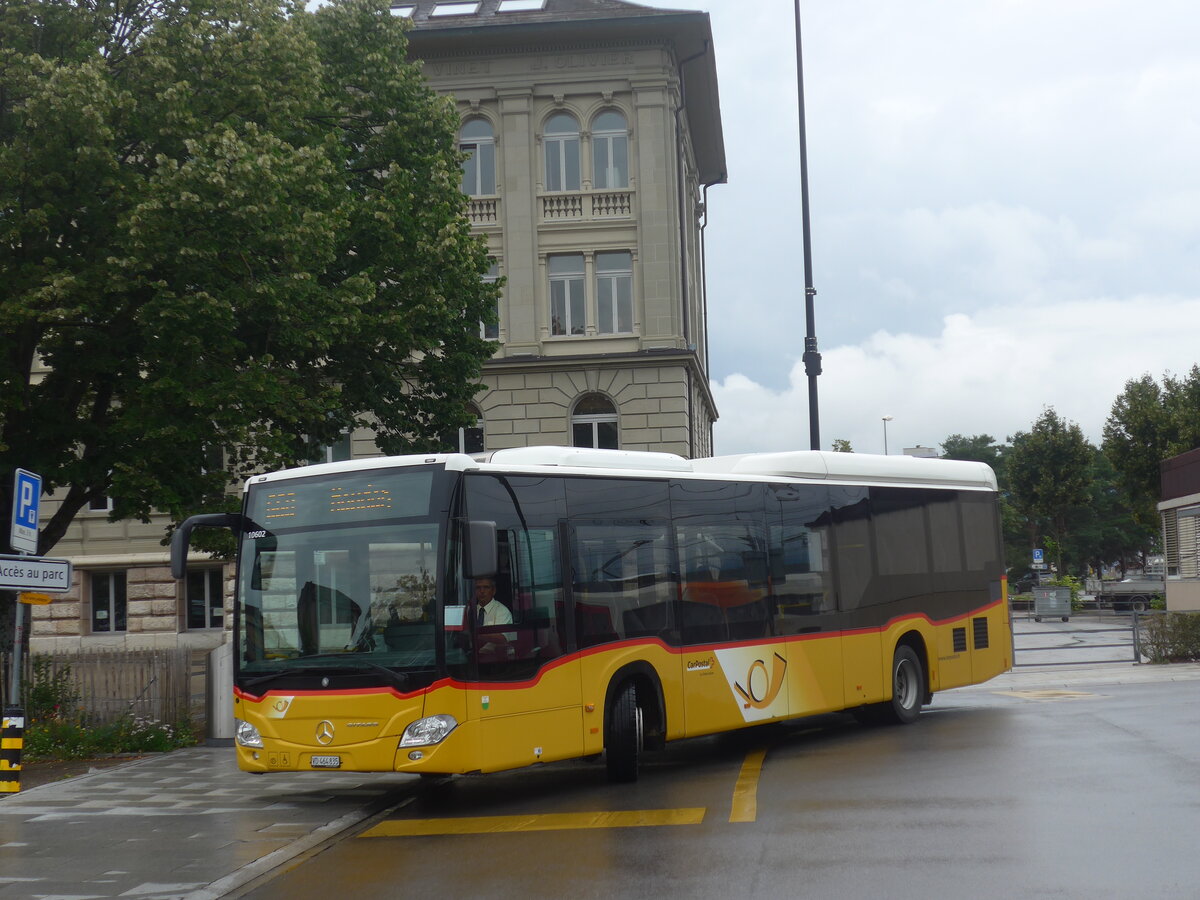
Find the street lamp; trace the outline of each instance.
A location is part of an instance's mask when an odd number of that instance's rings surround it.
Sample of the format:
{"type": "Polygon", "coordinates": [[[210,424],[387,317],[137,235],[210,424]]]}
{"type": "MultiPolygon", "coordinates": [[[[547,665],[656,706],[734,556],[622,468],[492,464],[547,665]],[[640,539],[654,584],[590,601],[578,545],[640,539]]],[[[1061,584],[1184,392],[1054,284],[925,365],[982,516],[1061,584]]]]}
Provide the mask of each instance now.
{"type": "Polygon", "coordinates": [[[887,423],[893,420],[893,416],[889,415],[882,416],[883,428],[884,454],[888,456],[887,426],[887,423]]]}

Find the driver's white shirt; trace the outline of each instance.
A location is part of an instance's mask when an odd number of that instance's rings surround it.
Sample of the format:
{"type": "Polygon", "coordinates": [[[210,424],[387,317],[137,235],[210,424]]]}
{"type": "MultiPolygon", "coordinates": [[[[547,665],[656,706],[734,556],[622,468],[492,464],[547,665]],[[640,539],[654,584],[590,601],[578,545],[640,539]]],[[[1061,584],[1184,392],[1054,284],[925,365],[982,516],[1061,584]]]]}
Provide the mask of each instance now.
{"type": "Polygon", "coordinates": [[[484,627],[511,624],[513,621],[511,611],[502,603],[494,599],[483,607],[482,606],[483,618],[481,625],[484,627]]]}

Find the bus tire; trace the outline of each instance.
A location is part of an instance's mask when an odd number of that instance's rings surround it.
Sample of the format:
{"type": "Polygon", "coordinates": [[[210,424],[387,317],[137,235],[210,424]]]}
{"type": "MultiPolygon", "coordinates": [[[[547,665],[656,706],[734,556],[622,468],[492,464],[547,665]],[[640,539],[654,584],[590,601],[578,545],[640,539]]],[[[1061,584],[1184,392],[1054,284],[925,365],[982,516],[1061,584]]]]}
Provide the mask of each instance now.
{"type": "Polygon", "coordinates": [[[609,781],[617,783],[629,783],[637,780],[639,758],[643,744],[643,720],[642,711],[638,704],[636,688],[632,681],[628,681],[619,690],[609,711],[605,750],[605,759],[609,781]]]}
{"type": "Polygon", "coordinates": [[[896,648],[892,668],[892,700],[880,706],[885,721],[896,724],[909,724],[915,721],[919,715],[926,692],[925,678],[922,664],[917,654],[908,645],[901,645],[896,648]]]}

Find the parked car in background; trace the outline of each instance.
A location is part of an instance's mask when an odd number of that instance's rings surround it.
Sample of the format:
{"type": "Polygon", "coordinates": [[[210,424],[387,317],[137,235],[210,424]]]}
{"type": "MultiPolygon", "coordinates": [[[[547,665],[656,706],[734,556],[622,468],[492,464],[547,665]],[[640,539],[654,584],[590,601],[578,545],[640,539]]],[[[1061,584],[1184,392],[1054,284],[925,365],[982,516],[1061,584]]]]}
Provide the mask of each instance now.
{"type": "Polygon", "coordinates": [[[1016,576],[1010,575],[1008,583],[1010,594],[1027,594],[1032,592],[1032,589],[1040,583],[1038,573],[1031,571],[1025,571],[1024,573],[1016,576]]]}

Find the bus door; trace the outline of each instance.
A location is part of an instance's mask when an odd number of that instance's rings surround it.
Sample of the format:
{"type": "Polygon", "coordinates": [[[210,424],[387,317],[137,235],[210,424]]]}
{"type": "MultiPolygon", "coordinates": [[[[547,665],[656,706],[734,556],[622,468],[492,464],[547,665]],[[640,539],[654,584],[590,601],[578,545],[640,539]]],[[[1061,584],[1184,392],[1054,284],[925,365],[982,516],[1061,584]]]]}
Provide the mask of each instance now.
{"type": "Polygon", "coordinates": [[[564,598],[561,558],[564,510],[561,478],[471,474],[464,479],[467,510],[471,519],[496,522],[498,540],[498,570],[490,586],[460,577],[458,601],[463,608],[463,645],[468,656],[467,717],[478,722],[481,771],[490,771],[580,756],[583,752],[583,719],[579,669],[564,659],[572,647],[571,629],[564,598]],[[494,595],[485,606],[481,603],[489,592],[494,595]]]}
{"type": "MultiPolygon", "coordinates": [[[[606,518],[602,519],[574,519],[571,524],[571,582],[585,704],[592,709],[586,722],[587,753],[597,753],[603,746],[603,717],[610,686],[634,671],[653,677],[662,696],[665,723],[654,717],[654,737],[673,738],[682,736],[676,629],[674,603],[677,592],[670,523],[665,519],[606,518]]],[[[639,701],[647,708],[652,699],[643,697],[639,701]]]]}
{"type": "Polygon", "coordinates": [[[684,686],[686,731],[689,736],[710,733],[786,716],[789,710],[786,647],[775,633],[770,586],[767,524],[763,518],[767,487],[760,483],[680,480],[672,483],[671,504],[681,575],[679,626],[684,650],[681,661],[684,686]]]}
{"type": "Polygon", "coordinates": [[[845,708],[846,698],[843,656],[842,619],[837,609],[831,567],[831,521],[829,488],[817,484],[768,485],[767,508],[771,601],[775,634],[785,640],[789,712],[792,716],[807,715],[845,708]]]}
{"type": "Polygon", "coordinates": [[[788,715],[787,646],[773,634],[766,541],[762,521],[700,521],[692,517],[677,520],[677,539],[682,568],[680,618],[685,651],[682,658],[687,735],[691,736],[725,730],[788,715]]]}

